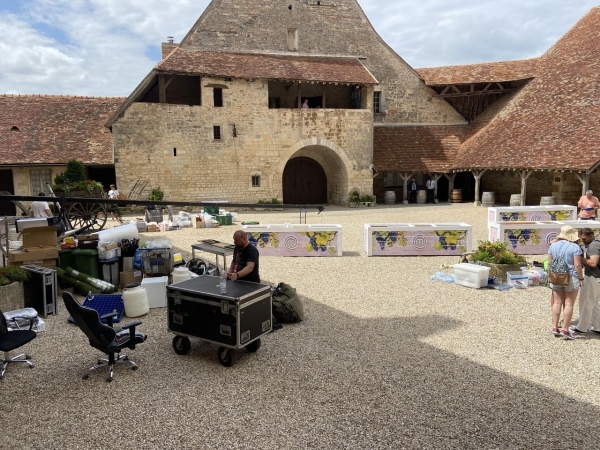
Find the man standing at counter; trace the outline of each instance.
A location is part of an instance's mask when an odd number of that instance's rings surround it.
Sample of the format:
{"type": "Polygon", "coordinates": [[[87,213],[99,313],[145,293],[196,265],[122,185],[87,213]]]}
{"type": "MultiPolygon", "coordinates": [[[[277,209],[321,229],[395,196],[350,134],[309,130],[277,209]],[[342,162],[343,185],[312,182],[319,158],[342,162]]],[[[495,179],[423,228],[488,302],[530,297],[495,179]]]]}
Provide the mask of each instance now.
{"type": "Polygon", "coordinates": [[[227,277],[229,280],[239,280],[260,283],[259,268],[259,254],[258,250],[254,245],[250,245],[246,232],[242,230],[237,230],[233,236],[235,247],[233,258],[227,277]]]}
{"type": "Polygon", "coordinates": [[[582,220],[594,220],[596,216],[596,211],[600,208],[600,203],[597,197],[593,196],[593,190],[587,190],[585,195],[580,198],[578,202],[578,206],[581,210],[578,217],[582,220]]]}

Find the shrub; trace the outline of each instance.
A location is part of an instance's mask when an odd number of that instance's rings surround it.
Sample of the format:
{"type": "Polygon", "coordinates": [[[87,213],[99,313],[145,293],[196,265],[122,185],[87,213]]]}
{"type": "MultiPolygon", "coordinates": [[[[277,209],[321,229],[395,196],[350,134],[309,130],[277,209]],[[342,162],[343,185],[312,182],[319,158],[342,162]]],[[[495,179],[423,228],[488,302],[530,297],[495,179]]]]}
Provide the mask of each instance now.
{"type": "Polygon", "coordinates": [[[8,266],[0,268],[0,286],[5,286],[17,281],[23,281],[27,280],[29,275],[27,271],[19,267],[8,266]]]}
{"type": "Polygon", "coordinates": [[[523,257],[507,249],[508,242],[478,241],[478,247],[475,253],[471,257],[471,261],[478,261],[497,264],[516,264],[525,260],[523,257]]]}
{"type": "Polygon", "coordinates": [[[55,177],[54,182],[56,185],[60,185],[65,184],[71,182],[71,183],[84,182],[86,181],[85,166],[80,162],[74,159],[68,161],[66,170],[55,177]]]}
{"type": "Polygon", "coordinates": [[[373,195],[367,194],[363,194],[365,195],[360,196],[360,202],[373,202],[375,201],[375,197],[373,195]]]}
{"type": "Polygon", "coordinates": [[[352,203],[357,203],[361,201],[359,192],[355,191],[352,191],[349,196],[348,201],[352,203]]]}
{"type": "Polygon", "coordinates": [[[162,201],[164,197],[164,193],[160,187],[157,187],[153,189],[149,195],[149,200],[154,201],[162,201]]]}

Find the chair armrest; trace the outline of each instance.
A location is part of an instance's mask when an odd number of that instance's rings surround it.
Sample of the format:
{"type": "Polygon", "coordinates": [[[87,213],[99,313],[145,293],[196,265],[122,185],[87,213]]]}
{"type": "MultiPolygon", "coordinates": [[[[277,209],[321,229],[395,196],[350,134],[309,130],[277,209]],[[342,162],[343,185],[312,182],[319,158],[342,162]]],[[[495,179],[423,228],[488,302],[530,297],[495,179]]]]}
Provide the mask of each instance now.
{"type": "Polygon", "coordinates": [[[136,321],[123,325],[121,325],[121,328],[126,329],[128,329],[132,327],[134,328],[142,323],[141,321],[136,321]]]}
{"type": "Polygon", "coordinates": [[[123,324],[122,329],[129,329],[129,344],[128,348],[133,349],[135,349],[135,335],[136,337],[135,328],[136,326],[141,324],[143,322],[139,321],[135,321],[124,325],[123,324]]]}
{"type": "Polygon", "coordinates": [[[104,313],[101,317],[100,315],[100,319],[104,319],[107,321],[107,325],[109,325],[112,329],[113,327],[113,320],[116,313],[118,312],[114,311],[113,312],[105,314],[104,313]]]}
{"type": "Polygon", "coordinates": [[[21,329],[18,322],[17,323],[17,319],[28,320],[30,323],[29,330],[32,330],[33,325],[36,318],[36,317],[17,316],[10,318],[10,321],[14,322],[17,327],[19,330],[21,329]]]}

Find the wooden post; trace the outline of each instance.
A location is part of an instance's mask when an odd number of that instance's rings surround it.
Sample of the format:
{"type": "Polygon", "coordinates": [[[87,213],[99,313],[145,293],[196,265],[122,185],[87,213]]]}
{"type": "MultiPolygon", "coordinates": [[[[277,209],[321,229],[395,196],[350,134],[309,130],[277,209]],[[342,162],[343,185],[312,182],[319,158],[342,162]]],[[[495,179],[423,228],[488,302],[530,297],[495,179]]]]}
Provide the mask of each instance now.
{"type": "Polygon", "coordinates": [[[520,206],[524,206],[525,204],[526,190],[526,181],[530,176],[533,172],[533,171],[520,170],[521,184],[521,202],[520,206]]]}
{"type": "Polygon", "coordinates": [[[301,93],[301,83],[298,83],[298,96],[297,100],[298,104],[298,108],[302,108],[301,93]]]}
{"type": "Polygon", "coordinates": [[[438,202],[437,194],[438,190],[438,183],[439,179],[444,175],[442,174],[431,174],[435,182],[434,191],[434,203],[437,204],[438,202]]]}
{"type": "Polygon", "coordinates": [[[158,76],[159,86],[159,103],[166,103],[166,96],[165,83],[164,74],[163,76],[162,74],[158,76]]]}
{"type": "Polygon", "coordinates": [[[577,173],[575,174],[582,184],[582,196],[584,196],[586,192],[589,188],[589,174],[587,173],[581,175],[577,173]]]}
{"type": "Polygon", "coordinates": [[[482,205],[479,199],[480,181],[482,175],[486,172],[485,168],[484,170],[473,170],[471,171],[475,179],[475,198],[474,205],[478,206],[482,205]]]}
{"type": "MultiPolygon", "coordinates": [[[[456,175],[456,173],[445,174],[444,172],[443,176],[447,178],[449,181],[448,198],[448,202],[450,202],[451,198],[451,191],[453,190],[453,186],[456,175]]],[[[437,188],[437,184],[436,182],[436,186],[437,188]]]]}
{"type": "Polygon", "coordinates": [[[408,204],[407,186],[408,182],[408,180],[414,175],[411,173],[401,173],[403,174],[399,174],[403,180],[403,204],[408,204]]]}
{"type": "Polygon", "coordinates": [[[325,109],[326,107],[326,85],[324,82],[323,86],[322,95],[322,108],[325,109]]]}

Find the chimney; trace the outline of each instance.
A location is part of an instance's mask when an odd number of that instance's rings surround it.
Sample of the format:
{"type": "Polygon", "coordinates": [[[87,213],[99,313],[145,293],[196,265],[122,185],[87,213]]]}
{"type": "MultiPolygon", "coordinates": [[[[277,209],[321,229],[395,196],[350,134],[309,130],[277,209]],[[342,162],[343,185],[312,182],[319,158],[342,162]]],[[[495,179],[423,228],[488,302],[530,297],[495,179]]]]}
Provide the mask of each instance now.
{"type": "Polygon", "coordinates": [[[162,59],[164,59],[175,49],[180,45],[178,43],[174,43],[174,37],[172,36],[168,36],[167,38],[167,42],[162,42],[161,47],[162,59]]]}

